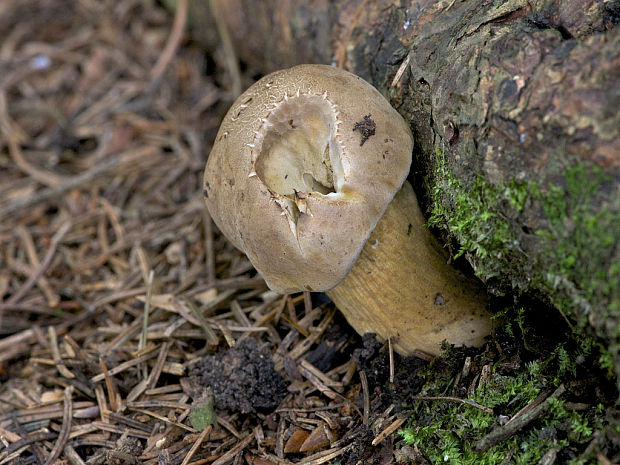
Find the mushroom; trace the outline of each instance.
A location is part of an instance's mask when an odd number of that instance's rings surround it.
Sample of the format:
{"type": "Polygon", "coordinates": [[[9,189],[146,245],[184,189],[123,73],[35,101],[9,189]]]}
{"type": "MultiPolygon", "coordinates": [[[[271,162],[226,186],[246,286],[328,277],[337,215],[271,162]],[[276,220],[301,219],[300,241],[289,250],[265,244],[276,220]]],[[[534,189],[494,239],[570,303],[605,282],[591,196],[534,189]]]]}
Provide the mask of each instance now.
{"type": "Polygon", "coordinates": [[[264,76],[238,98],[223,120],[207,162],[204,177],[204,195],[208,209],[217,226],[236,247],[245,253],[271,289],[281,294],[302,291],[325,291],[359,334],[373,332],[385,340],[389,337],[399,353],[430,357],[440,354],[442,340],[457,345],[480,345],[493,328],[486,308],[487,300],[481,286],[449,266],[441,247],[427,229],[411,185],[406,181],[411,163],[413,136],[406,122],[374,87],[350,72],[324,65],[300,65],[264,76]]]}

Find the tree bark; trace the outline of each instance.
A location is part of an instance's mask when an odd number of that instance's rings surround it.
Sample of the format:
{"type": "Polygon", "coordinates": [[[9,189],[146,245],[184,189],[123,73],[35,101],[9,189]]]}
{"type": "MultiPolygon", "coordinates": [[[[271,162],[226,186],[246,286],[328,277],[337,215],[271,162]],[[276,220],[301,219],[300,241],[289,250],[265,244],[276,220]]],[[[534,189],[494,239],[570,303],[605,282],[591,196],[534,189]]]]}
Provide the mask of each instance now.
{"type": "MultiPolygon", "coordinates": [[[[425,212],[456,254],[462,253],[493,292],[536,293],[561,311],[572,324],[594,327],[599,335],[606,338],[620,374],[620,250],[617,243],[620,229],[620,31],[620,0],[441,0],[314,0],[219,0],[219,20],[226,24],[241,62],[261,74],[300,63],[331,63],[353,72],[375,85],[410,123],[415,137],[414,163],[411,176],[425,212]]],[[[219,41],[207,12],[194,14],[194,33],[213,49],[219,41]]],[[[194,0],[193,8],[205,8],[205,0],[194,0]]]]}

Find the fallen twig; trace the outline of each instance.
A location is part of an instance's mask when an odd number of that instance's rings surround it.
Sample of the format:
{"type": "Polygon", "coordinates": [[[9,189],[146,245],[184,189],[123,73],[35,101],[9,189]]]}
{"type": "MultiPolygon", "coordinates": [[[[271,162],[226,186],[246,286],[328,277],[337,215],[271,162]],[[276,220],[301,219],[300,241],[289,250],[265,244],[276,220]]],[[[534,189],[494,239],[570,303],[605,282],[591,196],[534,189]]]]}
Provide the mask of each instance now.
{"type": "Polygon", "coordinates": [[[510,437],[540,416],[548,410],[549,406],[548,399],[561,396],[565,391],[565,387],[562,383],[544,402],[515,418],[510,422],[505,425],[496,427],[488,434],[474,444],[474,450],[478,452],[484,452],[500,442],[510,437]]]}
{"type": "MultiPolygon", "coordinates": [[[[70,228],[72,223],[71,220],[67,220],[58,230],[54,235],[51,240],[50,248],[46,254],[43,261],[37,270],[15,294],[7,301],[7,305],[14,305],[32,288],[43,275],[50,265],[59,243],[70,228]]],[[[2,304],[0,304],[0,309],[2,309],[2,304]]]]}
{"type": "Polygon", "coordinates": [[[57,440],[52,450],[45,463],[45,465],[51,465],[58,459],[69,437],[71,427],[73,408],[72,400],[73,388],[72,386],[68,386],[64,392],[64,400],[63,419],[61,429],[57,440]]]}

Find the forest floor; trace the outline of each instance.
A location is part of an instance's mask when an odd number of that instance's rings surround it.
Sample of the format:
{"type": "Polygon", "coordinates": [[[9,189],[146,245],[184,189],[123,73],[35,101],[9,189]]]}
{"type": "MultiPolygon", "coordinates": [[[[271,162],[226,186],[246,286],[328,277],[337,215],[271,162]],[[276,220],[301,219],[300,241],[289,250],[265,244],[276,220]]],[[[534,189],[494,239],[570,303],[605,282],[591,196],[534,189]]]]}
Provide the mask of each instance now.
{"type": "MultiPolygon", "coordinates": [[[[478,350],[447,350],[445,358],[432,361],[401,357],[369,336],[361,338],[352,330],[325,296],[306,293],[284,296],[271,293],[246,258],[226,241],[213,225],[202,201],[202,170],[221,118],[234,99],[223,58],[208,54],[182,33],[184,23],[153,0],[27,0],[0,3],[0,364],[0,464],[272,464],[541,463],[618,463],[620,456],[616,382],[603,360],[605,351],[598,341],[571,335],[567,324],[551,311],[538,311],[541,304],[510,296],[494,299],[494,311],[505,321],[488,343],[478,350]]],[[[242,78],[247,87],[256,77],[244,70],[242,78]]]]}

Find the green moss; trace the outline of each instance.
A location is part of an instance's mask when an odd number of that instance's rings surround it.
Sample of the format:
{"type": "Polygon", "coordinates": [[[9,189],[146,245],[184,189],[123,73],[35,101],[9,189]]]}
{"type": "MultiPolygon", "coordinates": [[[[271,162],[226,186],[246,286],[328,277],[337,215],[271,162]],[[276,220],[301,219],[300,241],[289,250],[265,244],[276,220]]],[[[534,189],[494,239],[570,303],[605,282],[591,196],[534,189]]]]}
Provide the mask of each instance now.
{"type": "MultiPolygon", "coordinates": [[[[584,326],[589,316],[600,321],[611,318],[615,322],[620,321],[620,249],[617,244],[620,227],[620,201],[613,205],[603,205],[597,208],[598,195],[602,188],[609,180],[596,168],[589,168],[584,165],[578,165],[563,171],[564,186],[549,184],[543,193],[542,188],[533,191],[535,197],[540,201],[547,220],[547,227],[535,232],[542,240],[545,253],[543,257],[545,273],[539,274],[539,281],[549,295],[554,296],[553,303],[584,326]]],[[[607,325],[607,336],[614,339],[620,336],[617,325],[607,325]]]]}
{"type": "Polygon", "coordinates": [[[189,416],[189,419],[192,426],[196,431],[203,431],[208,425],[216,425],[217,423],[216,415],[214,409],[214,400],[213,393],[209,387],[202,395],[197,398],[192,406],[189,416]]]}
{"type": "MultiPolygon", "coordinates": [[[[596,357],[596,345],[589,338],[580,344],[561,344],[547,357],[526,363],[520,370],[509,375],[500,373],[496,368],[486,382],[479,382],[476,388],[470,391],[469,399],[494,410],[495,416],[474,406],[444,400],[426,401],[417,400],[413,403],[410,424],[399,433],[405,442],[418,448],[431,463],[456,465],[531,464],[537,464],[544,454],[552,449],[558,451],[567,464],[569,458],[573,464],[597,464],[596,452],[586,449],[596,433],[611,427],[605,417],[606,409],[601,405],[593,405],[584,410],[576,410],[562,398],[548,397],[549,393],[562,383],[569,390],[583,375],[575,360],[589,360],[596,357]],[[547,396],[548,409],[542,415],[505,440],[482,452],[475,450],[475,444],[496,427],[500,418],[506,421],[541,395],[547,396]]],[[[442,379],[429,373],[422,393],[426,396],[447,396],[453,387],[454,378],[449,376],[442,379]]],[[[472,366],[487,364],[491,366],[498,365],[478,356],[472,362],[472,366]]],[[[476,385],[477,378],[459,381],[466,385],[476,385]]]]}
{"type": "MultiPolygon", "coordinates": [[[[514,373],[504,374],[495,371],[487,382],[469,391],[469,398],[486,407],[494,408],[495,417],[473,406],[447,401],[415,401],[410,424],[400,432],[405,442],[416,445],[433,464],[536,464],[551,448],[560,452],[564,464],[581,465],[598,463],[596,456],[587,446],[614,428],[606,417],[606,408],[598,404],[581,411],[569,407],[564,398],[550,399],[548,411],[511,437],[482,453],[474,452],[474,444],[497,426],[498,414],[510,418],[540,395],[562,384],[577,386],[584,377],[583,366],[596,367],[613,381],[613,368],[618,372],[619,309],[620,265],[617,237],[620,226],[619,205],[601,205],[597,195],[609,191],[608,180],[596,169],[581,165],[571,167],[563,172],[558,183],[541,186],[533,182],[514,181],[492,184],[480,176],[467,184],[453,176],[441,152],[437,152],[437,166],[433,180],[431,225],[445,230],[460,245],[454,256],[466,255],[479,277],[488,282],[494,278],[511,286],[515,294],[528,290],[538,291],[564,314],[569,324],[578,329],[594,321],[598,335],[606,336],[609,345],[577,331],[543,355],[526,340],[528,316],[532,308],[518,308],[497,316],[506,322],[503,330],[506,338],[515,339],[531,353],[539,356],[514,373]],[[525,237],[518,217],[525,207],[529,213],[539,210],[538,230],[529,235],[528,258],[520,241],[525,237]]],[[[430,396],[449,396],[455,377],[441,379],[429,372],[424,394],[430,396]]],[[[480,356],[471,365],[494,364],[480,356]]]]}
{"type": "Polygon", "coordinates": [[[435,172],[432,199],[433,205],[431,215],[428,222],[429,226],[445,229],[461,245],[455,257],[467,254],[474,263],[476,274],[486,281],[495,277],[508,275],[507,271],[524,264],[525,256],[519,249],[517,238],[509,218],[518,214],[523,208],[530,194],[530,187],[527,183],[515,181],[505,184],[490,184],[482,178],[476,178],[469,187],[454,177],[447,166],[441,151],[437,151],[437,168],[435,172]]]}
{"type": "Polygon", "coordinates": [[[534,182],[513,181],[493,184],[483,178],[477,177],[468,185],[455,178],[446,163],[442,151],[437,151],[437,166],[433,178],[432,208],[429,225],[446,230],[460,245],[455,257],[466,254],[477,275],[487,282],[494,278],[518,292],[526,290],[537,290],[568,318],[579,323],[582,329],[588,321],[601,330],[601,335],[612,341],[620,340],[620,250],[617,237],[620,230],[620,199],[613,205],[602,205],[598,195],[613,188],[605,184],[610,182],[597,168],[579,164],[568,168],[562,173],[560,183],[541,186],[534,182]],[[524,251],[518,216],[527,204],[529,215],[536,209],[540,210],[540,228],[534,232],[536,245],[528,249],[534,255],[528,257],[524,251]]]}

